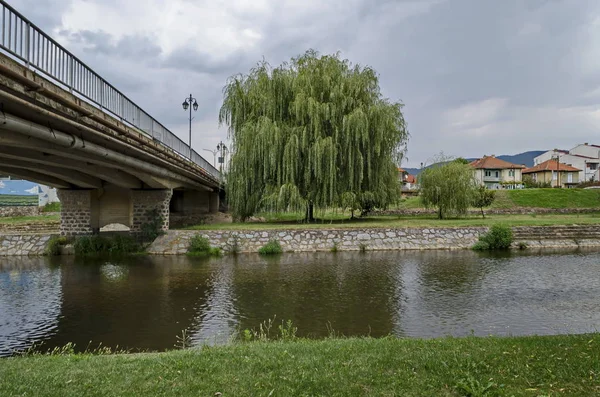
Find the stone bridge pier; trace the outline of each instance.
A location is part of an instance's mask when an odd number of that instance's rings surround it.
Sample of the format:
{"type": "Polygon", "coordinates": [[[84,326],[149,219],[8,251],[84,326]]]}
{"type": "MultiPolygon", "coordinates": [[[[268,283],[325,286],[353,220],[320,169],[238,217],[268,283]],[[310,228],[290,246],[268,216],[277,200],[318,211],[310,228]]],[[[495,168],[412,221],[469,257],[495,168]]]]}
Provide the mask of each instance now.
{"type": "MultiPolygon", "coordinates": [[[[141,232],[145,224],[155,222],[156,216],[160,217],[160,229],[166,232],[169,228],[171,202],[174,197],[173,189],[129,189],[113,186],[109,186],[99,189],[58,189],[58,196],[61,203],[61,218],[60,233],[64,236],[79,236],[99,233],[103,227],[113,224],[119,224],[127,227],[133,235],[141,232]]],[[[218,195],[212,192],[202,191],[191,191],[184,194],[185,200],[181,200],[181,193],[176,193],[174,198],[178,201],[182,216],[189,216],[193,214],[213,212],[218,211],[218,195]],[[215,203],[215,194],[217,198],[215,203]]]]}

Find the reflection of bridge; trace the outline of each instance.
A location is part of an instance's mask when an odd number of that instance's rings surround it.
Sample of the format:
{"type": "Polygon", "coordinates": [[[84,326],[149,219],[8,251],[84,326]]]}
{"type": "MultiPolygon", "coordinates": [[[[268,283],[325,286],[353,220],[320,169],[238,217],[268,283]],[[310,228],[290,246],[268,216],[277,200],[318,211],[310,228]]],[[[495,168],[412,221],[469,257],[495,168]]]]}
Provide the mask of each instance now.
{"type": "Polygon", "coordinates": [[[59,196],[62,203],[61,232],[68,235],[92,233],[107,224],[121,223],[138,232],[145,221],[149,210],[158,209],[165,217],[163,228],[168,228],[169,210],[188,216],[218,210],[220,174],[214,167],[166,128],[6,3],[0,0],[0,172],[59,188],[59,196]]]}

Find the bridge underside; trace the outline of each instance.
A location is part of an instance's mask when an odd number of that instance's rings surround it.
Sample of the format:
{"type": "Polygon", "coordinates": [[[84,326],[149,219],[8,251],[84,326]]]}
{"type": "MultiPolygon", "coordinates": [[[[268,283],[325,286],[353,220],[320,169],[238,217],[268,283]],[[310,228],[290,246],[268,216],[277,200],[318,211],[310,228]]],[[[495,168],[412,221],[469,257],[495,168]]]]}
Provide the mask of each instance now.
{"type": "Polygon", "coordinates": [[[218,210],[219,181],[197,166],[140,131],[127,125],[10,59],[2,57],[0,61],[0,173],[58,188],[62,207],[61,233],[65,235],[93,234],[106,225],[116,223],[124,225],[134,232],[140,232],[150,213],[159,214],[163,217],[162,229],[168,229],[171,209],[187,217],[218,210]]]}

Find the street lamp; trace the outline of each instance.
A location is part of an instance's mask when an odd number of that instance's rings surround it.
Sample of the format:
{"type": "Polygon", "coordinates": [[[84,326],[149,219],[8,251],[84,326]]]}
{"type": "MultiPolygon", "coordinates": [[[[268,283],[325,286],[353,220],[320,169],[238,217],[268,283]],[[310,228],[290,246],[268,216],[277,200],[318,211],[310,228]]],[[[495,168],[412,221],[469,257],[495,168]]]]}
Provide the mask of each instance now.
{"type": "Polygon", "coordinates": [[[220,165],[220,172],[222,172],[222,170],[226,153],[228,150],[227,146],[226,146],[221,140],[219,144],[217,144],[217,150],[220,151],[220,155],[218,159],[218,161],[220,165]]]}
{"type": "Polygon", "coordinates": [[[212,153],[213,155],[213,167],[217,168],[216,167],[216,155],[218,151],[219,150],[202,149],[204,150],[212,153]]]}
{"type": "Polygon", "coordinates": [[[191,161],[192,153],[191,133],[192,111],[192,107],[195,112],[198,108],[198,104],[195,98],[192,97],[192,94],[190,94],[189,98],[185,98],[183,103],[182,104],[184,111],[188,109],[189,107],[189,157],[191,161]]]}

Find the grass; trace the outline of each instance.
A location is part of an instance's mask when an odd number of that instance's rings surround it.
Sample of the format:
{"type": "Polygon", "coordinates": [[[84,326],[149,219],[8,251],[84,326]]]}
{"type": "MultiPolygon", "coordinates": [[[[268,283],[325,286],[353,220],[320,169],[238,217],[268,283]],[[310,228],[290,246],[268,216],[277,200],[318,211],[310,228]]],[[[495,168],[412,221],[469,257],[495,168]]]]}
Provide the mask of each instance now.
{"type": "Polygon", "coordinates": [[[0,195],[0,206],[37,206],[39,201],[37,195],[0,195]]]}
{"type": "Polygon", "coordinates": [[[525,189],[517,190],[507,191],[509,197],[516,206],[527,207],[554,208],[600,208],[600,189],[525,189]]]}
{"type": "MultiPolygon", "coordinates": [[[[517,207],[542,208],[600,208],[600,189],[519,189],[515,190],[497,190],[493,204],[488,208],[497,209],[508,209],[517,207]]],[[[407,197],[399,202],[397,206],[391,207],[399,209],[424,209],[420,197],[407,197]]]]}
{"type": "Polygon", "coordinates": [[[0,359],[0,395],[18,396],[168,396],[434,396],[588,396],[600,394],[600,334],[554,336],[418,339],[374,338],[328,339],[319,341],[302,339],[289,342],[251,342],[157,353],[102,355],[79,354],[55,355],[37,355],[0,359]]]}
{"type": "Polygon", "coordinates": [[[510,226],[539,226],[585,224],[600,224],[600,213],[588,213],[584,214],[555,214],[533,215],[486,215],[486,219],[479,216],[472,216],[461,218],[439,220],[433,215],[375,216],[353,219],[324,221],[308,224],[295,221],[263,222],[229,223],[205,224],[187,227],[188,230],[263,230],[286,229],[320,229],[343,228],[392,228],[415,227],[455,227],[478,226],[490,226],[497,223],[501,223],[510,226]]]}
{"type": "Polygon", "coordinates": [[[41,216],[34,216],[12,217],[0,217],[0,224],[12,224],[33,223],[47,223],[56,222],[60,220],[60,215],[43,215],[41,216]]]}

